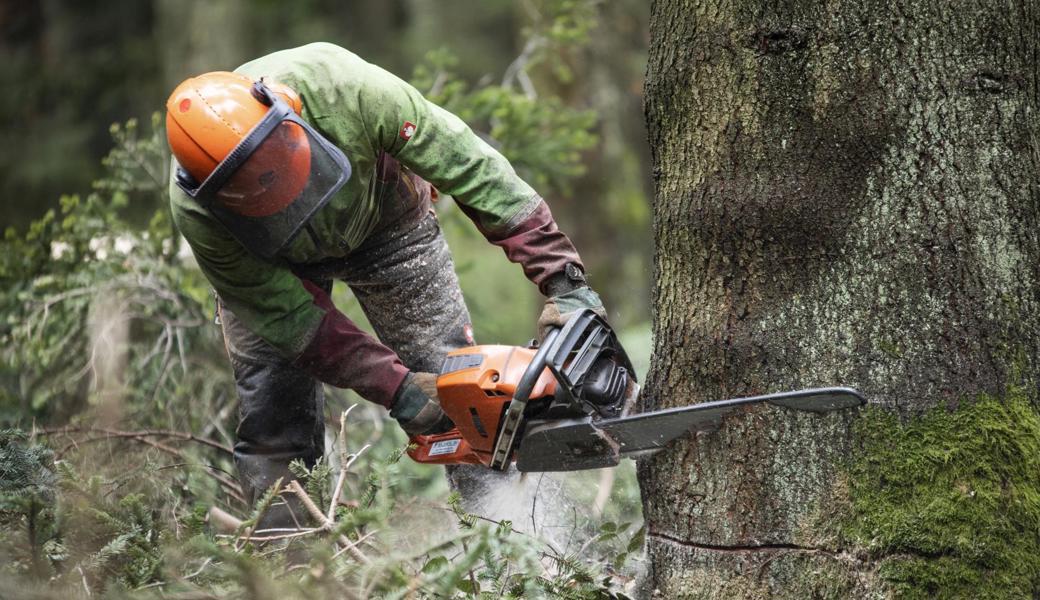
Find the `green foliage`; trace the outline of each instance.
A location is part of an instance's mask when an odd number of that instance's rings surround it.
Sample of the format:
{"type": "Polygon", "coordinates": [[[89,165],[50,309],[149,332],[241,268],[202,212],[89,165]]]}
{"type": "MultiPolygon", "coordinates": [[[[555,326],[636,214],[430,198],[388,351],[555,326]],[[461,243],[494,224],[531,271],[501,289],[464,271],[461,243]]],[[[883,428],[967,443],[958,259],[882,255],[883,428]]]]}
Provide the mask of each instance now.
{"type": "Polygon", "coordinates": [[[571,108],[557,97],[538,94],[530,74],[548,67],[550,75],[565,81],[573,77],[563,60],[555,60],[561,52],[574,50],[587,43],[589,32],[597,22],[594,2],[587,0],[543,0],[532,4],[533,24],[525,30],[526,44],[522,54],[509,66],[500,84],[486,82],[474,88],[454,74],[459,61],[451,52],[443,48],[427,54],[425,62],[416,67],[412,83],[432,101],[461,117],[511,162],[520,174],[540,190],[569,192],[569,182],[585,172],[580,153],[595,146],[597,138],[591,131],[596,121],[595,111],[571,108]]]}
{"type": "Polygon", "coordinates": [[[594,111],[570,109],[555,97],[541,98],[523,93],[504,85],[487,85],[473,89],[452,73],[457,60],[444,50],[429,53],[425,64],[417,67],[412,81],[429,99],[456,114],[484,135],[485,139],[508,159],[522,176],[539,189],[567,191],[569,180],[584,173],[580,153],[596,144],[596,137],[591,131],[596,119],[594,111]]]}
{"type": "Polygon", "coordinates": [[[53,495],[56,478],[53,472],[52,453],[48,448],[38,445],[27,445],[23,442],[28,438],[22,432],[15,430],[0,431],[0,514],[19,509],[28,500],[33,499],[40,502],[49,502],[53,495]]]}
{"type": "Polygon", "coordinates": [[[333,484],[333,474],[331,465],[322,457],[312,469],[308,470],[302,460],[293,461],[290,465],[290,470],[296,478],[300,480],[304,488],[320,507],[327,504],[327,492],[333,484]]]}
{"type": "Polygon", "coordinates": [[[591,31],[598,25],[598,0],[539,0],[523,4],[532,23],[522,31],[527,40],[521,59],[526,63],[519,66],[528,70],[547,64],[553,75],[563,82],[570,82],[575,76],[565,61],[559,60],[560,55],[572,52],[588,43],[591,31]]]}
{"type": "Polygon", "coordinates": [[[852,466],[850,494],[853,510],[844,531],[849,540],[882,558],[881,575],[892,583],[900,598],[1033,598],[1040,590],[1040,415],[1022,390],[1011,390],[1004,399],[983,397],[952,410],[942,406],[904,425],[892,414],[875,410],[856,427],[864,442],[863,457],[852,466]]]}
{"type": "MultiPolygon", "coordinates": [[[[410,497],[397,493],[400,473],[393,469],[403,454],[403,448],[383,456],[360,454],[349,474],[375,493],[345,496],[360,499],[338,510],[335,526],[326,535],[316,532],[289,542],[290,556],[284,544],[243,539],[252,526],[248,521],[233,535],[218,535],[206,526],[201,506],[185,502],[172,512],[161,510],[175,500],[178,476],[159,469],[147,457],[142,467],[127,474],[125,466],[89,464],[92,475],[85,477],[67,462],[52,463],[50,452],[14,431],[0,436],[0,456],[8,466],[0,480],[0,539],[4,561],[0,581],[37,581],[39,597],[56,597],[82,589],[139,598],[156,589],[166,594],[212,594],[224,597],[463,598],[564,598],[578,600],[626,598],[612,573],[624,567],[630,554],[642,545],[642,530],[629,534],[629,525],[602,524],[596,536],[567,554],[536,538],[514,530],[508,521],[490,522],[465,513],[454,500],[449,511],[430,513],[414,523],[435,534],[422,540],[414,528],[401,530],[399,504],[410,497]],[[349,552],[333,552],[331,542],[341,536],[354,541],[364,560],[349,552]],[[630,550],[612,558],[596,551],[601,545],[616,540],[630,550]],[[409,543],[380,545],[383,531],[409,543]],[[303,559],[307,569],[292,567],[303,559]],[[458,526],[452,526],[452,511],[458,526]]],[[[328,466],[299,473],[308,484],[328,476],[328,466]]],[[[257,509],[277,496],[271,491],[257,509]]]]}
{"type": "Polygon", "coordinates": [[[0,473],[0,536],[7,553],[3,573],[9,576],[29,574],[43,579],[91,582],[100,587],[117,586],[132,588],[146,584],[156,577],[162,564],[161,535],[155,511],[144,494],[130,493],[117,498],[111,495],[112,486],[123,484],[94,477],[83,479],[66,463],[55,469],[50,449],[28,442],[23,434],[11,430],[0,433],[0,458],[6,466],[0,473]]]}
{"type": "Polygon", "coordinates": [[[95,191],[85,197],[63,196],[60,212],[51,211],[32,224],[23,236],[9,229],[0,245],[0,303],[5,319],[0,330],[0,419],[10,421],[27,418],[65,419],[91,403],[116,402],[124,409],[140,416],[139,425],[181,423],[172,411],[182,401],[206,402],[229,395],[225,379],[211,376],[220,347],[214,327],[205,327],[211,310],[208,287],[200,273],[182,260],[165,205],[167,160],[163,133],[157,115],[149,132],[142,134],[135,121],[111,128],[117,146],[105,160],[109,175],[95,183],[95,191]],[[163,206],[143,232],[119,218],[130,197],[150,196],[163,206]]]}
{"type": "Polygon", "coordinates": [[[148,505],[148,499],[140,494],[129,494],[114,502],[102,497],[89,505],[88,515],[72,515],[69,520],[78,524],[75,530],[66,528],[71,543],[76,542],[86,545],[90,542],[82,539],[84,531],[90,531],[94,539],[107,539],[103,546],[89,553],[77,569],[94,573],[103,582],[102,587],[116,585],[130,590],[152,582],[159,574],[163,559],[160,531],[155,520],[154,509],[148,505]]]}
{"type": "Polygon", "coordinates": [[[14,430],[0,431],[0,545],[21,556],[21,561],[7,560],[8,570],[29,571],[40,576],[48,574],[47,566],[50,560],[61,560],[64,550],[55,540],[55,520],[53,508],[57,478],[53,472],[52,452],[43,446],[26,444],[24,435],[14,430]]]}

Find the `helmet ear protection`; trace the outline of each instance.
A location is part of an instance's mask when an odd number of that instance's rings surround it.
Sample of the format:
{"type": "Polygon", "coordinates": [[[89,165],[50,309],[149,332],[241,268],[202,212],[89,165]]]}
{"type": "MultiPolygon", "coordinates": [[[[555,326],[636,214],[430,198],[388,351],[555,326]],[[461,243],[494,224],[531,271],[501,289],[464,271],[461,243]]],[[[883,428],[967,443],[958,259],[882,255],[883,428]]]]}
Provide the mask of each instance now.
{"type": "Polygon", "coordinates": [[[168,140],[178,163],[176,185],[206,209],[247,249],[264,258],[272,258],[289,244],[319,209],[323,207],[351,176],[351,165],[344,153],[302,119],[300,98],[291,88],[278,84],[269,85],[262,79],[254,82],[235,74],[217,72],[188,80],[176,89],[167,104],[168,140]],[[207,173],[201,173],[208,161],[214,165],[207,173]]]}
{"type": "Polygon", "coordinates": [[[263,83],[269,91],[278,96],[288,104],[297,115],[302,115],[302,100],[295,90],[288,86],[274,81],[264,81],[264,77],[259,81],[263,83]]]}

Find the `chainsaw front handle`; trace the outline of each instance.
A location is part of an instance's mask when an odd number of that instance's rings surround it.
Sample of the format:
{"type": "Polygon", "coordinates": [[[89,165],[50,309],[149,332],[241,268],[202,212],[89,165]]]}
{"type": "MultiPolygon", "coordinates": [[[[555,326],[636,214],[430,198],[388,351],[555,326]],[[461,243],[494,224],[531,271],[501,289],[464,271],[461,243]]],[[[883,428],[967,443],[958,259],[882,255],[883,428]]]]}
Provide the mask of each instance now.
{"type": "Polygon", "coordinates": [[[513,396],[514,401],[519,400],[526,404],[535,385],[544,370],[549,364],[549,352],[561,331],[560,327],[551,327],[547,332],[545,337],[532,360],[519,381],[513,396]]]}
{"type": "Polygon", "coordinates": [[[502,422],[502,429],[494,447],[490,468],[498,470],[504,470],[508,467],[517,431],[522,420],[523,413],[535,384],[548,364],[548,355],[560,333],[560,328],[552,327],[547,332],[541,344],[517,385],[511,401],[502,422]]]}

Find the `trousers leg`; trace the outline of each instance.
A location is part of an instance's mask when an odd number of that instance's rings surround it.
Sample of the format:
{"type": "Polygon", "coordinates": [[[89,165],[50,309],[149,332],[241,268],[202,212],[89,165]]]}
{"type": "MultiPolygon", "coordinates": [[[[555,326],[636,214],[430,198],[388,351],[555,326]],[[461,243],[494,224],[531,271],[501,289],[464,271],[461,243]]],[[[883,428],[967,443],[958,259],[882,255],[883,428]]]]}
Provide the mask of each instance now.
{"type": "Polygon", "coordinates": [[[380,340],[396,352],[406,366],[413,371],[438,372],[448,351],[473,344],[470,317],[455,272],[451,254],[429,201],[428,183],[404,173],[400,196],[414,194],[412,198],[397,198],[398,205],[385,208],[389,215],[361,247],[350,254],[337,276],[350,286],[380,340]]]}
{"type": "MultiPolygon", "coordinates": [[[[322,455],[324,448],[323,391],[320,383],[284,359],[279,352],[243,325],[232,312],[222,305],[217,305],[226,347],[233,370],[239,402],[239,418],[233,455],[246,499],[254,504],[280,477],[283,484],[295,478],[287,466],[294,460],[301,459],[310,469],[322,455]]],[[[289,527],[306,523],[309,517],[298,502],[275,501],[262,518],[258,528],[289,527]]]]}

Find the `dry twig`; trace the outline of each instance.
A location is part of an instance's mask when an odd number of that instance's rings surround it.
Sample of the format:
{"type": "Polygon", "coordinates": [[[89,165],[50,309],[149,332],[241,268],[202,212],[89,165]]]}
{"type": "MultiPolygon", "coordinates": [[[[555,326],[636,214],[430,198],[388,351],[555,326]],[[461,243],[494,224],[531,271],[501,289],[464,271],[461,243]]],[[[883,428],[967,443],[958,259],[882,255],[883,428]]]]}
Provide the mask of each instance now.
{"type": "MultiPolygon", "coordinates": [[[[104,435],[79,441],[85,443],[114,438],[130,438],[134,439],[146,437],[166,437],[184,441],[192,441],[218,450],[229,455],[233,454],[232,448],[216,441],[189,433],[171,430],[160,430],[150,429],[131,431],[119,430],[105,427],[85,426],[65,426],[61,427],[38,429],[34,431],[34,435],[69,435],[75,433],[100,433],[104,435]]],[[[61,452],[67,451],[71,446],[66,446],[61,452]]]]}
{"type": "MultiPolygon", "coordinates": [[[[292,493],[297,497],[314,520],[319,524],[318,528],[308,532],[333,532],[336,528],[336,509],[340,502],[343,486],[348,471],[360,455],[369,448],[368,443],[356,453],[349,454],[346,447],[346,429],[347,417],[357,404],[351,406],[341,414],[338,447],[340,462],[340,469],[327,512],[324,514],[299,482],[295,480],[289,482],[281,493],[292,493]]],[[[357,545],[368,538],[375,532],[371,532],[353,541],[343,534],[337,535],[337,541],[342,547],[336,554],[348,552],[359,562],[363,564],[371,564],[371,560],[361,552],[357,545]]]]}

